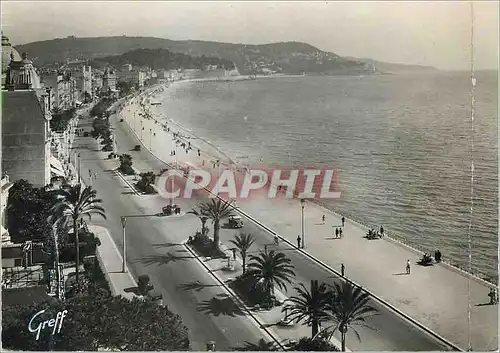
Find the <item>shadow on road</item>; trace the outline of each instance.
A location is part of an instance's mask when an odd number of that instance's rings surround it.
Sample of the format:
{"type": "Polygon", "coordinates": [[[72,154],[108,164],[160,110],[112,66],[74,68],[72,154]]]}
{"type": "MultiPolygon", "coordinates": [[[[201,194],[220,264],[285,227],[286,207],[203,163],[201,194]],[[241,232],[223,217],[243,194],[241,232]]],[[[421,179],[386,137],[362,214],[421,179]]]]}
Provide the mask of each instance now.
{"type": "Polygon", "coordinates": [[[229,296],[225,294],[221,294],[211,299],[198,304],[197,310],[206,314],[210,314],[216,316],[224,315],[233,317],[240,316],[244,316],[245,314],[238,306],[229,296]]]}
{"type": "Polygon", "coordinates": [[[153,244],[151,245],[155,248],[167,248],[176,246],[180,246],[183,244],[173,243],[159,243],[157,244],[153,244]]]}
{"type": "Polygon", "coordinates": [[[185,291],[192,290],[199,292],[205,288],[210,287],[219,287],[222,285],[218,284],[204,284],[199,281],[194,281],[196,282],[192,282],[178,285],[178,289],[179,288],[185,291]]]}
{"type": "Polygon", "coordinates": [[[141,258],[134,261],[135,263],[139,262],[147,266],[156,264],[159,265],[164,265],[180,260],[184,261],[188,259],[192,259],[194,257],[190,256],[177,256],[169,252],[165,254],[157,254],[146,257],[141,258]]]}

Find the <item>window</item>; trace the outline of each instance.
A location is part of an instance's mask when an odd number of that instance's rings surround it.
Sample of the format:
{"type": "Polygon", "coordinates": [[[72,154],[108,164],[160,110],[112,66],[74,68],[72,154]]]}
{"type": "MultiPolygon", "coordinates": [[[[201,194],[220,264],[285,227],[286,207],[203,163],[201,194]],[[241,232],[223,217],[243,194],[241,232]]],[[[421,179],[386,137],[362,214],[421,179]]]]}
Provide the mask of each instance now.
{"type": "Polygon", "coordinates": [[[14,267],[21,267],[22,265],[22,259],[18,258],[17,258],[15,259],[14,260],[14,267]]]}

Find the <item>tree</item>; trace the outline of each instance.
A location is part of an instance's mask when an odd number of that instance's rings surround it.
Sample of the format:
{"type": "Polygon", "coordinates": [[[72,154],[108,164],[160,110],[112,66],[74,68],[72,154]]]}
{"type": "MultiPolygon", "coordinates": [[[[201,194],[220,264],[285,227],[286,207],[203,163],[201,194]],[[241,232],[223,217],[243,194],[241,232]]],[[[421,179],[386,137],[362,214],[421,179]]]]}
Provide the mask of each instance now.
{"type": "Polygon", "coordinates": [[[144,173],[140,174],[141,179],[136,183],[137,188],[147,194],[150,194],[155,193],[155,189],[151,186],[155,183],[156,175],[152,172],[148,172],[144,173]]]}
{"type": "Polygon", "coordinates": [[[132,167],[132,164],[133,166],[132,157],[128,154],[122,154],[124,155],[120,155],[119,160],[120,160],[120,164],[119,168],[121,172],[128,175],[132,175],[136,173],[132,167]]]}
{"type": "Polygon", "coordinates": [[[229,241],[233,244],[234,244],[239,251],[241,256],[242,256],[243,266],[243,273],[245,273],[246,269],[246,262],[247,252],[251,246],[252,246],[255,241],[255,239],[253,235],[248,233],[240,232],[241,233],[237,235],[236,234],[235,239],[229,241]]]}
{"type": "MultiPolygon", "coordinates": [[[[362,291],[361,287],[356,286],[346,281],[341,284],[335,283],[332,298],[329,309],[331,314],[329,319],[336,325],[325,328],[329,340],[337,329],[341,334],[342,351],[346,351],[346,332],[350,327],[360,341],[360,335],[353,326],[361,326],[374,329],[366,324],[366,319],[371,316],[375,315],[378,311],[377,309],[368,304],[370,299],[368,293],[362,291]]],[[[322,333],[320,332],[318,336],[322,333]]]]}
{"type": "Polygon", "coordinates": [[[319,338],[313,339],[309,337],[302,337],[298,342],[292,345],[288,350],[289,351],[340,351],[339,348],[334,345],[330,342],[319,338]]]}
{"type": "MultiPolygon", "coordinates": [[[[49,307],[50,314],[42,316],[41,321],[54,318],[58,311],[67,310],[67,314],[63,322],[62,331],[53,335],[53,350],[76,351],[118,350],[137,351],[177,351],[189,349],[188,331],[179,316],[174,314],[166,307],[159,306],[151,300],[135,298],[131,301],[120,296],[114,297],[103,291],[98,291],[93,295],[77,296],[62,303],[54,302],[49,307]],[[134,315],[134,320],[130,320],[130,314],[134,315]]],[[[39,311],[47,308],[47,302],[32,306],[26,306],[2,307],[2,342],[4,348],[15,350],[46,350],[46,342],[52,332],[48,329],[43,330],[39,341],[35,340],[35,335],[28,330],[28,323],[32,316],[39,311]]]]}
{"type": "Polygon", "coordinates": [[[202,227],[201,230],[201,234],[203,235],[207,235],[208,233],[208,227],[206,227],[206,222],[208,221],[208,217],[202,214],[201,211],[197,210],[194,207],[192,210],[187,212],[188,214],[192,214],[196,216],[200,219],[202,227]]]}
{"type": "Polygon", "coordinates": [[[77,286],[79,286],[79,270],[80,260],[79,237],[78,231],[79,225],[79,221],[86,215],[91,219],[92,214],[96,214],[106,219],[105,210],[100,205],[102,200],[96,198],[97,192],[89,186],[82,190],[81,184],[77,184],[74,186],[66,186],[62,189],[58,191],[58,197],[59,201],[54,205],[52,209],[56,217],[66,217],[73,221],[73,231],[75,239],[76,265],[76,278],[77,286]]]}
{"type": "Polygon", "coordinates": [[[50,225],[46,221],[51,214],[50,210],[54,202],[54,193],[43,188],[37,188],[27,181],[22,179],[15,182],[10,190],[6,209],[7,223],[7,227],[12,238],[13,242],[20,243],[28,240],[37,241],[35,240],[46,241],[52,239],[52,233],[50,225]]]}
{"type": "Polygon", "coordinates": [[[286,257],[283,253],[278,253],[274,250],[269,251],[260,252],[258,256],[250,255],[251,262],[249,264],[247,274],[254,277],[267,295],[267,299],[272,299],[274,295],[274,287],[277,286],[281,289],[286,289],[286,284],[290,284],[295,274],[293,270],[293,266],[290,259],[286,257]]]}
{"type": "Polygon", "coordinates": [[[48,222],[51,225],[53,238],[52,241],[52,250],[54,254],[54,266],[56,273],[56,296],[59,301],[62,297],[61,279],[60,258],[60,248],[59,233],[59,229],[63,229],[66,234],[67,230],[67,218],[63,218],[49,217],[48,222]]]}
{"type": "Polygon", "coordinates": [[[214,249],[219,249],[219,238],[220,224],[221,220],[227,218],[233,214],[234,207],[231,202],[227,202],[218,198],[216,199],[212,199],[208,202],[201,203],[199,206],[200,212],[205,216],[212,221],[214,228],[214,238],[213,243],[214,249]]]}
{"type": "Polygon", "coordinates": [[[298,294],[287,299],[288,303],[281,311],[289,311],[288,317],[297,322],[305,322],[307,325],[312,327],[312,332],[311,337],[314,338],[318,332],[322,322],[326,322],[329,316],[328,311],[329,305],[331,301],[332,295],[325,283],[318,284],[318,280],[312,280],[311,283],[310,293],[303,284],[301,284],[295,288],[298,294]]]}

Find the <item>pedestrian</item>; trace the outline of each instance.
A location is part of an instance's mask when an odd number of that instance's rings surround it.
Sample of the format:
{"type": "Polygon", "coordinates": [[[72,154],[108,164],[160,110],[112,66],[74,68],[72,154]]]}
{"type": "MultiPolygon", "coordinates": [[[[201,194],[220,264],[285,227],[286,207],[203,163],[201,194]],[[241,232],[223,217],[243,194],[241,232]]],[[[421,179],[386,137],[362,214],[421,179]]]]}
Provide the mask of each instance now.
{"type": "Polygon", "coordinates": [[[341,265],[341,273],[342,277],[345,277],[345,267],[343,263],[341,265]]]}
{"type": "Polygon", "coordinates": [[[236,248],[234,248],[232,249],[233,255],[233,260],[236,261],[236,248]]]}
{"type": "Polygon", "coordinates": [[[326,216],[323,214],[322,217],[322,223],[324,226],[325,222],[326,216]]]}
{"type": "Polygon", "coordinates": [[[344,227],[345,223],[345,217],[343,216],[341,220],[342,222],[342,227],[344,227]]]}
{"type": "Polygon", "coordinates": [[[297,238],[297,246],[300,250],[301,239],[300,235],[298,235],[297,238]]]}
{"type": "Polygon", "coordinates": [[[441,258],[442,254],[441,254],[440,250],[437,250],[437,255],[436,253],[437,257],[436,258],[436,262],[441,262],[441,258]]]}
{"type": "Polygon", "coordinates": [[[381,237],[384,236],[384,230],[383,226],[380,226],[380,231],[381,237]]]}
{"type": "Polygon", "coordinates": [[[335,235],[337,239],[339,236],[339,228],[336,228],[335,231],[335,235]]]}
{"type": "Polygon", "coordinates": [[[200,149],[198,149],[198,156],[200,157],[201,156],[200,149]]]}
{"type": "Polygon", "coordinates": [[[411,268],[410,261],[408,258],[406,266],[406,274],[408,274],[409,275],[411,271],[411,268]]]}
{"type": "Polygon", "coordinates": [[[279,246],[279,237],[276,235],[274,235],[274,242],[276,246],[279,246]]]}
{"type": "Polygon", "coordinates": [[[339,235],[341,239],[343,236],[343,232],[341,227],[339,230],[339,235]]]}

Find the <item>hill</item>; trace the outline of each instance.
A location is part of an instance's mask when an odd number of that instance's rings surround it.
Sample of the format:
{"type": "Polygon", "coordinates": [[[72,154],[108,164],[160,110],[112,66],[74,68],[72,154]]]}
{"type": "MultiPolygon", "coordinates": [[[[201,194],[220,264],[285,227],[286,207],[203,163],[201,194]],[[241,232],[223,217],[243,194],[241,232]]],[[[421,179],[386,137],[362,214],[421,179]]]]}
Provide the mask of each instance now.
{"type": "Polygon", "coordinates": [[[38,67],[56,62],[65,63],[67,59],[76,60],[90,60],[104,57],[120,55],[138,49],[166,49],[174,53],[180,53],[192,56],[218,57],[233,62],[242,74],[265,72],[300,73],[304,72],[321,74],[342,73],[358,73],[364,71],[364,66],[358,62],[345,59],[335,54],[324,52],[308,44],[296,42],[275,43],[260,45],[250,45],[191,40],[181,41],[149,37],[129,37],[125,36],[113,37],[82,38],[70,37],[30,43],[16,46],[19,52],[27,52],[38,67]]]}
{"type": "MultiPolygon", "coordinates": [[[[342,57],[336,54],[323,51],[306,43],[296,42],[286,42],[257,45],[251,45],[192,40],[176,41],[162,38],[117,36],[113,37],[82,38],[70,37],[30,43],[16,46],[20,53],[27,52],[38,67],[56,62],[65,63],[67,59],[91,60],[104,57],[115,56],[139,49],[166,49],[173,53],[179,53],[192,56],[219,58],[233,62],[241,74],[245,74],[278,72],[299,74],[303,72],[314,74],[360,74],[373,73],[373,68],[368,63],[370,59],[361,59],[342,57]]],[[[410,69],[407,65],[396,66],[385,63],[375,62],[378,71],[390,72],[394,69],[401,71],[404,67],[410,69]],[[388,70],[386,65],[392,65],[388,70]]]]}
{"type": "Polygon", "coordinates": [[[234,68],[234,64],[229,60],[222,59],[214,57],[198,56],[193,56],[180,53],[174,53],[166,49],[136,49],[123,54],[93,59],[90,63],[93,67],[103,67],[108,64],[118,68],[125,64],[131,64],[135,67],[149,67],[153,69],[176,69],[180,68],[189,69],[203,69],[208,65],[215,65],[219,69],[223,69],[230,70],[234,68]]]}
{"type": "Polygon", "coordinates": [[[401,73],[424,72],[429,72],[440,71],[436,68],[431,66],[417,65],[404,64],[396,63],[392,63],[377,61],[372,59],[362,58],[346,57],[347,59],[359,61],[370,65],[374,64],[378,72],[383,73],[401,73]]]}

